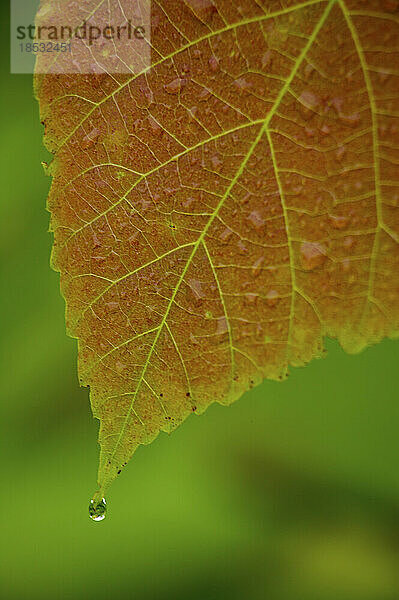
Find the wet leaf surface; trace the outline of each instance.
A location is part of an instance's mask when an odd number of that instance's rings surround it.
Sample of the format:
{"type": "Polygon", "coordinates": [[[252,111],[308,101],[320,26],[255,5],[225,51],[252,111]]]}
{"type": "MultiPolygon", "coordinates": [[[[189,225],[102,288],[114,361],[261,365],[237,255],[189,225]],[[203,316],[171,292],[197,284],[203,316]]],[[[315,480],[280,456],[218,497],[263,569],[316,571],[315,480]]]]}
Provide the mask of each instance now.
{"type": "Polygon", "coordinates": [[[399,334],[399,3],[393,0],[343,0],[294,2],[244,0],[238,7],[225,0],[187,0],[183,2],[161,0],[152,3],[152,64],[135,75],[37,75],[36,92],[46,129],[45,144],[56,155],[49,169],[54,178],[48,202],[55,239],[52,264],[61,274],[61,289],[67,303],[67,333],[79,339],[79,375],[82,385],[90,385],[93,414],[100,419],[99,499],[139,445],[151,442],[161,431],[172,432],[190,413],[201,413],[213,402],[230,403],[264,378],[285,379],[289,365],[303,365],[323,353],[323,336],[336,337],[347,352],[356,352],[385,337],[399,334]]]}

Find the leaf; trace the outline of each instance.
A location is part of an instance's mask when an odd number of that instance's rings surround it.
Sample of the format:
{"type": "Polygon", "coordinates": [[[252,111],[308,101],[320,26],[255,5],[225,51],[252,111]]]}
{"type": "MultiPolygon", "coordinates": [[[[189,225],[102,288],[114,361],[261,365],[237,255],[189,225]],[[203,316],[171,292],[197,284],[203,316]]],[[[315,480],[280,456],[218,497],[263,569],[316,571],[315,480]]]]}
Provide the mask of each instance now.
{"type": "Polygon", "coordinates": [[[172,432],[190,413],[201,413],[213,402],[229,404],[264,378],[285,379],[289,365],[303,365],[323,353],[323,336],[337,337],[344,349],[351,353],[399,332],[399,7],[397,0],[264,1],[244,0],[237,6],[229,0],[159,0],[152,4],[152,65],[133,75],[36,75],[36,92],[46,127],[45,144],[55,154],[50,170],[54,177],[48,203],[54,235],[53,267],[61,273],[61,289],[66,301],[68,334],[79,339],[79,375],[82,385],[90,385],[93,414],[100,419],[99,498],[139,445],[151,442],[161,431],[172,432]]]}

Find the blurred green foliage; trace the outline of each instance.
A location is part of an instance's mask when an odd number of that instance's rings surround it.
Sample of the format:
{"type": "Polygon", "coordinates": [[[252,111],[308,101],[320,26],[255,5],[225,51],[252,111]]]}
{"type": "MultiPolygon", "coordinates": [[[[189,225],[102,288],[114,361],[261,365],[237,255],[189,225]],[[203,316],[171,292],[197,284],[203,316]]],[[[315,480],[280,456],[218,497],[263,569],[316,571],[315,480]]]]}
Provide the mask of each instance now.
{"type": "MultiPolygon", "coordinates": [[[[1,504],[0,597],[15,600],[136,598],[142,600],[242,600],[397,600],[399,596],[399,440],[398,371],[399,341],[387,341],[356,356],[346,356],[334,341],[327,342],[328,356],[302,369],[293,369],[287,383],[264,382],[229,409],[213,405],[203,417],[192,417],[169,438],[163,434],[149,447],[142,447],[110,491],[108,519],[99,524],[88,521],[88,501],[95,488],[97,461],[97,423],[91,419],[87,390],[79,389],[76,374],[76,342],[65,336],[63,302],[58,291],[58,275],[49,269],[50,237],[45,202],[50,182],[39,163],[49,158],[42,145],[42,132],[30,76],[9,75],[7,35],[2,38],[1,117],[1,297],[2,481],[1,504]]],[[[8,30],[6,7],[2,6],[3,33],[8,30]]]]}

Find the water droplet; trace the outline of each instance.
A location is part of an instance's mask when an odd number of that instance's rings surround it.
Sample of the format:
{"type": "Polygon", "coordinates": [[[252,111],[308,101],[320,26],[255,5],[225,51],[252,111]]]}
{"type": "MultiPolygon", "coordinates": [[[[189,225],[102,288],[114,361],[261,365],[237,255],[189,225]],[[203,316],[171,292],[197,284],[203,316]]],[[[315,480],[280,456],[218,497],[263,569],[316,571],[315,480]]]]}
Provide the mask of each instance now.
{"type": "Polygon", "coordinates": [[[148,119],[148,120],[150,127],[151,130],[154,135],[159,136],[161,135],[163,131],[162,128],[157,121],[150,116],[148,119]]]}
{"type": "Polygon", "coordinates": [[[203,22],[209,22],[213,17],[218,12],[213,0],[190,0],[188,4],[189,4],[192,11],[199,20],[203,22]]]}
{"type": "Polygon", "coordinates": [[[350,271],[351,265],[351,261],[347,259],[343,259],[342,262],[342,268],[345,273],[347,273],[350,271]]]}
{"type": "Polygon", "coordinates": [[[361,119],[359,113],[356,113],[352,114],[340,114],[339,117],[342,123],[343,123],[349,127],[354,128],[358,126],[356,125],[359,125],[361,119]]]}
{"type": "MultiPolygon", "coordinates": [[[[138,132],[142,129],[142,121],[141,119],[137,119],[133,122],[132,127],[133,131],[137,133],[138,132]]],[[[131,140],[129,143],[129,146],[134,147],[134,146],[136,142],[135,140],[131,140]]]]}
{"type": "Polygon", "coordinates": [[[241,93],[249,93],[250,90],[252,86],[252,83],[246,80],[245,77],[241,77],[234,81],[235,88],[236,87],[241,93]]]}
{"type": "Polygon", "coordinates": [[[308,138],[311,138],[315,136],[315,130],[311,128],[307,127],[305,129],[305,133],[308,138]]]}
{"type": "Polygon", "coordinates": [[[279,295],[277,291],[273,289],[271,289],[267,292],[266,297],[266,302],[268,306],[273,307],[278,303],[280,299],[279,295]]]}
{"type": "Polygon", "coordinates": [[[321,103],[321,99],[318,96],[308,89],[305,89],[301,94],[298,99],[300,103],[300,111],[304,119],[307,120],[316,113],[321,103]]]}
{"type": "Polygon", "coordinates": [[[94,128],[91,132],[84,137],[81,145],[83,149],[87,149],[96,142],[100,134],[100,130],[96,128],[94,128]]]}
{"type": "Polygon", "coordinates": [[[203,288],[203,283],[200,281],[196,279],[190,279],[188,282],[189,285],[196,300],[200,300],[206,296],[205,292],[203,288]]]}
{"type": "Polygon", "coordinates": [[[226,333],[228,330],[228,324],[226,319],[224,316],[217,318],[217,323],[216,334],[219,335],[226,333]]]}
{"type": "Polygon", "coordinates": [[[217,57],[213,55],[212,55],[209,60],[208,63],[211,71],[215,73],[219,70],[220,66],[219,65],[219,61],[217,57]]]}
{"type": "Polygon", "coordinates": [[[248,249],[242,241],[243,240],[239,240],[237,245],[239,250],[239,252],[241,255],[245,255],[248,254],[248,249]]]}
{"type": "Polygon", "coordinates": [[[305,79],[307,82],[311,77],[315,70],[312,64],[308,63],[307,63],[304,69],[304,73],[305,79]]]}
{"type": "Polygon", "coordinates": [[[140,88],[140,92],[142,93],[146,100],[149,106],[153,101],[153,94],[151,89],[147,86],[143,86],[141,87],[140,88]]]}
{"type": "Polygon", "coordinates": [[[227,227],[228,228],[225,228],[219,236],[219,240],[223,243],[227,243],[233,233],[231,229],[227,227]]]}
{"type": "Polygon", "coordinates": [[[329,219],[333,228],[336,229],[341,230],[345,229],[348,225],[349,221],[349,217],[342,215],[329,215],[329,219]]]}
{"type": "Polygon", "coordinates": [[[337,159],[340,160],[344,157],[346,153],[346,149],[345,146],[340,146],[337,150],[335,154],[337,159]]]}
{"type": "Polygon", "coordinates": [[[209,99],[211,95],[211,91],[207,88],[203,88],[203,90],[199,93],[198,97],[199,101],[205,101],[209,99]]]}
{"type": "Polygon", "coordinates": [[[358,192],[359,191],[362,189],[363,185],[364,184],[360,181],[357,181],[355,184],[355,188],[358,192]]]}
{"type": "Polygon", "coordinates": [[[256,277],[260,274],[262,269],[262,265],[265,259],[262,255],[261,257],[260,257],[256,260],[252,266],[252,274],[255,278],[256,277]]]}
{"type": "Polygon", "coordinates": [[[190,342],[194,345],[198,345],[199,343],[199,342],[195,336],[190,332],[190,337],[189,335],[190,342]]]}
{"type": "Polygon", "coordinates": [[[355,243],[355,241],[353,237],[351,236],[347,236],[349,237],[345,237],[343,244],[343,245],[346,250],[350,250],[354,247],[355,243]]]}
{"type": "Polygon", "coordinates": [[[214,171],[218,172],[220,171],[223,164],[223,162],[219,156],[218,155],[214,155],[211,159],[211,161],[212,167],[214,171]]]}
{"type": "Polygon", "coordinates": [[[321,244],[310,242],[303,242],[300,247],[302,267],[306,270],[312,270],[323,265],[326,259],[326,251],[325,247],[321,244]]]}
{"type": "Polygon", "coordinates": [[[112,313],[118,310],[119,308],[119,302],[109,302],[105,304],[105,308],[107,313],[112,313]]]}
{"type": "Polygon", "coordinates": [[[196,106],[192,106],[192,107],[188,109],[188,115],[191,119],[195,119],[196,116],[198,112],[198,107],[196,106]]]}
{"type": "Polygon", "coordinates": [[[260,212],[256,210],[255,210],[250,213],[248,217],[247,217],[253,227],[254,227],[256,231],[260,232],[265,224],[266,220],[260,212]]]}
{"type": "Polygon", "coordinates": [[[183,78],[177,78],[167,84],[164,85],[164,89],[167,93],[172,94],[178,94],[185,86],[187,82],[187,80],[183,78]]]}
{"type": "Polygon", "coordinates": [[[263,56],[262,59],[262,68],[265,69],[271,66],[272,65],[273,57],[271,50],[267,50],[263,56]]]}
{"type": "Polygon", "coordinates": [[[93,499],[90,501],[89,508],[89,515],[90,519],[97,522],[105,519],[106,515],[106,501],[103,497],[99,502],[93,499]]]}
{"type": "Polygon", "coordinates": [[[246,293],[244,297],[244,301],[245,305],[250,306],[254,305],[256,302],[258,297],[257,294],[250,293],[246,293]]]}
{"type": "Polygon", "coordinates": [[[97,248],[101,246],[101,245],[100,241],[95,233],[94,232],[92,238],[93,244],[93,248],[97,248]]]}
{"type": "Polygon", "coordinates": [[[380,82],[382,83],[386,83],[387,79],[389,78],[390,74],[383,70],[379,70],[377,75],[380,82]]]}

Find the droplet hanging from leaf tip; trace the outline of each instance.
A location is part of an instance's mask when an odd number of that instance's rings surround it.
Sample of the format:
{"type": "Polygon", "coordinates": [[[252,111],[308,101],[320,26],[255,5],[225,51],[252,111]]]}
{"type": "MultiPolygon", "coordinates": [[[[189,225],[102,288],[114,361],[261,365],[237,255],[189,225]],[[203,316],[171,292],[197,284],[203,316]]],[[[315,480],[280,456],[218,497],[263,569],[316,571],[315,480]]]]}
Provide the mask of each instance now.
{"type": "Polygon", "coordinates": [[[107,507],[106,506],[106,502],[105,498],[101,498],[100,502],[94,499],[90,500],[89,509],[89,515],[90,519],[97,522],[105,519],[107,507]]]}

